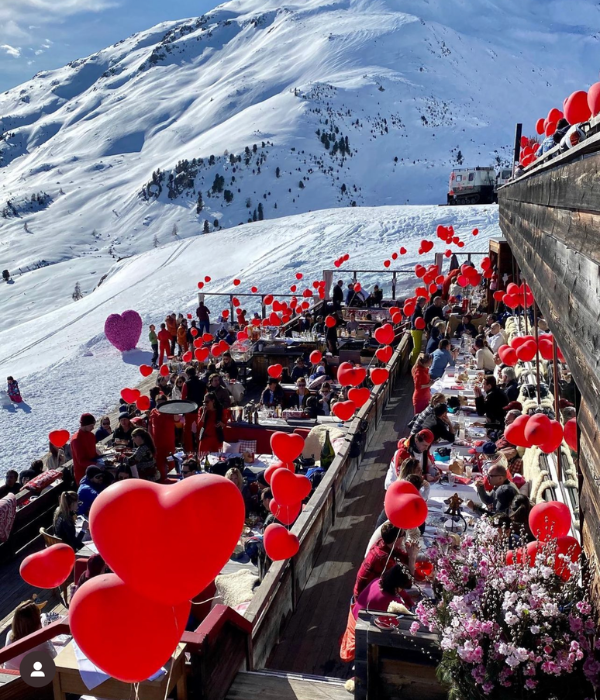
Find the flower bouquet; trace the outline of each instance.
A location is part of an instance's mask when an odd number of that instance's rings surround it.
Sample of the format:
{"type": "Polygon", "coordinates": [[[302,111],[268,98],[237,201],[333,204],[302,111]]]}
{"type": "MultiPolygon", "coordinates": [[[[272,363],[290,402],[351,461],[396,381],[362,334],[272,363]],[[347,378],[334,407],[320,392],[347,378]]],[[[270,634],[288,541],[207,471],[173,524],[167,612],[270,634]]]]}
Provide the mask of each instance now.
{"type": "MultiPolygon", "coordinates": [[[[597,658],[596,626],[582,577],[579,559],[581,548],[573,537],[553,538],[543,542],[536,541],[514,551],[510,550],[511,538],[485,519],[476,524],[474,535],[462,538],[442,537],[426,552],[435,567],[434,599],[420,602],[416,611],[420,623],[439,635],[443,659],[438,667],[438,679],[449,687],[449,700],[552,700],[594,698],[599,679],[600,663],[597,658]]],[[[421,626],[418,621],[410,628],[414,635],[421,626]]]]}

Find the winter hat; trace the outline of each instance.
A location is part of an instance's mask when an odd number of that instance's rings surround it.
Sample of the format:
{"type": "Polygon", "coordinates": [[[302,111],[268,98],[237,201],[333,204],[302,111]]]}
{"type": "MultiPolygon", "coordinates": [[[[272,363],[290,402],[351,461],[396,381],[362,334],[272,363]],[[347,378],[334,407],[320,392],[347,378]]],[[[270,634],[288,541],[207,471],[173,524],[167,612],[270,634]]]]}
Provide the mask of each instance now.
{"type": "Polygon", "coordinates": [[[86,468],[85,476],[87,479],[91,479],[98,475],[103,473],[101,468],[97,467],[99,466],[91,465],[86,468]]]}
{"type": "Polygon", "coordinates": [[[80,420],[80,426],[83,427],[91,425],[95,425],[96,421],[95,417],[91,414],[89,413],[85,413],[81,415],[80,420]]]}
{"type": "Polygon", "coordinates": [[[574,407],[573,403],[565,399],[559,399],[559,408],[562,409],[569,407],[574,407]]]}
{"type": "Polygon", "coordinates": [[[417,433],[417,435],[421,440],[426,441],[430,444],[433,443],[434,439],[434,435],[431,430],[427,429],[423,429],[417,433]]]}
{"type": "Polygon", "coordinates": [[[468,453],[473,454],[481,453],[487,455],[494,455],[497,451],[495,443],[491,441],[483,442],[484,441],[479,441],[474,444],[474,448],[470,449],[468,453]]]}
{"type": "Polygon", "coordinates": [[[522,411],[523,407],[521,403],[517,401],[511,401],[507,406],[503,407],[503,410],[508,411],[516,409],[517,410],[522,411]]]}
{"type": "Polygon", "coordinates": [[[517,494],[517,492],[513,486],[509,484],[505,484],[498,487],[496,493],[497,511],[505,512],[509,510],[510,505],[517,494]]]}

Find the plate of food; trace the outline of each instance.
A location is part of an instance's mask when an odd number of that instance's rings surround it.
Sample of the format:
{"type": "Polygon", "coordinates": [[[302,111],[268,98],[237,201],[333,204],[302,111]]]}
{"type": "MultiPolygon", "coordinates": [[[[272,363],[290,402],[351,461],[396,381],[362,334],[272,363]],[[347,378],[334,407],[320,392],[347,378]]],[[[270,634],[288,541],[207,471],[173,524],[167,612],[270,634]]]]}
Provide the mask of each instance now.
{"type": "Polygon", "coordinates": [[[374,618],[373,623],[379,628],[383,630],[389,630],[396,629],[399,625],[399,618],[395,615],[382,615],[374,618]]]}

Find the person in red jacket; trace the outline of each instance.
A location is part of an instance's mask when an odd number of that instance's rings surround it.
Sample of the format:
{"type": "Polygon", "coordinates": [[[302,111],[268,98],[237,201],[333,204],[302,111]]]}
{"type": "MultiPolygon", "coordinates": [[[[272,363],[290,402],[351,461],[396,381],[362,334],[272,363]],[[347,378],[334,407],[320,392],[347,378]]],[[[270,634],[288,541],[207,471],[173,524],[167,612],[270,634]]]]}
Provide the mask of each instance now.
{"type": "Polygon", "coordinates": [[[85,475],[87,467],[96,463],[97,459],[101,456],[96,447],[96,438],[94,432],[96,421],[95,417],[89,413],[83,413],[80,418],[80,426],[78,431],[72,436],[71,443],[71,447],[74,477],[78,485],[85,475]]]}
{"type": "Polygon", "coordinates": [[[159,395],[156,400],[157,407],[151,411],[149,419],[149,431],[153,439],[156,451],[155,456],[156,464],[161,474],[161,481],[166,481],[169,468],[166,457],[175,452],[175,427],[174,416],[170,414],[164,414],[157,410],[158,407],[167,401],[167,397],[163,395],[159,395]]]}
{"type": "Polygon", "coordinates": [[[399,561],[407,566],[409,561],[405,546],[405,531],[398,528],[388,522],[381,527],[381,538],[369,551],[358,572],[353,592],[355,598],[375,579],[380,577],[384,572],[390,569],[399,561]]]}
{"type": "Polygon", "coordinates": [[[423,429],[417,433],[399,441],[398,448],[393,457],[389,466],[385,482],[385,489],[387,490],[391,484],[399,478],[400,469],[402,464],[406,459],[413,458],[417,460],[421,465],[423,474],[423,478],[430,482],[438,481],[440,477],[439,472],[435,466],[435,461],[433,456],[430,452],[430,448],[435,439],[433,433],[428,429],[423,429]]]}
{"type": "Polygon", "coordinates": [[[157,335],[159,342],[159,366],[163,365],[163,360],[166,356],[167,359],[171,354],[171,336],[170,332],[166,328],[166,324],[161,322],[161,329],[157,335]]]}

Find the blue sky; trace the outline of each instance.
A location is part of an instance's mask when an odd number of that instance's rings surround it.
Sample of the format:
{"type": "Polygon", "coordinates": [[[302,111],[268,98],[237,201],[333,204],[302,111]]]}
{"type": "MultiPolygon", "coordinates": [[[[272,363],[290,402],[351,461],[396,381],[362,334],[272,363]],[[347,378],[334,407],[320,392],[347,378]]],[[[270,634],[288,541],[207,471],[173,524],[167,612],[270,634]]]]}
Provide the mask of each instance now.
{"type": "Polygon", "coordinates": [[[146,29],[162,21],[198,16],[220,4],[222,0],[103,0],[0,0],[0,92],[25,82],[38,71],[61,67],[70,61],[93,53],[138,31],[146,29]]]}

